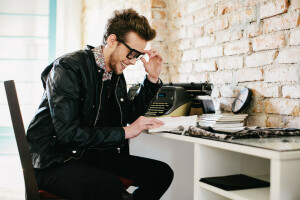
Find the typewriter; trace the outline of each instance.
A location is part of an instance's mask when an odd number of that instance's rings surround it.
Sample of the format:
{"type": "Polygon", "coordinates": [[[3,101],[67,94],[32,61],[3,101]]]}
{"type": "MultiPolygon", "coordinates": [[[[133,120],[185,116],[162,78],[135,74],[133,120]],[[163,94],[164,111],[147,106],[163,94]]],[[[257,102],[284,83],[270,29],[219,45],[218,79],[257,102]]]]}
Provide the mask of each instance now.
{"type": "MultiPolygon", "coordinates": [[[[145,114],[145,116],[151,117],[168,116],[186,116],[190,114],[190,110],[192,103],[193,99],[194,99],[199,95],[209,95],[210,97],[213,87],[213,85],[209,83],[197,83],[191,82],[193,83],[168,83],[163,85],[156,98],[152,103],[145,114]]],[[[128,94],[129,98],[133,98],[139,88],[139,84],[133,86],[129,88],[128,94]]]]}

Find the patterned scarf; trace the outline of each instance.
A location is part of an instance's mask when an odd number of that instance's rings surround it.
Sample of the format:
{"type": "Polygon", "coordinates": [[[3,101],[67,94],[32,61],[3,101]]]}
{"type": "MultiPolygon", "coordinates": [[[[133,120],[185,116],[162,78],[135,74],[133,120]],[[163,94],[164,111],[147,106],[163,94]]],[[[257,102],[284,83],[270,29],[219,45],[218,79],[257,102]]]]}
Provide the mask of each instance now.
{"type": "Polygon", "coordinates": [[[102,69],[104,69],[104,72],[102,80],[105,81],[107,80],[111,80],[112,75],[112,71],[110,72],[109,73],[105,62],[103,53],[102,46],[99,46],[92,49],[92,51],[94,54],[97,66],[101,68],[102,69]]]}

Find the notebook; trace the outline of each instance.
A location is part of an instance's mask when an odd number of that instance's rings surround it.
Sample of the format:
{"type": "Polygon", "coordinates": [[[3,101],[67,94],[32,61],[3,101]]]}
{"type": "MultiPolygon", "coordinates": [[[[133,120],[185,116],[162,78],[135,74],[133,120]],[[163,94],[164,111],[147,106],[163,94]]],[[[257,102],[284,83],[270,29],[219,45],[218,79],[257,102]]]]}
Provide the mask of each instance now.
{"type": "Polygon", "coordinates": [[[208,184],[228,191],[233,190],[249,189],[253,188],[270,187],[270,183],[266,181],[265,181],[241,174],[236,174],[238,175],[221,176],[217,177],[212,177],[202,178],[201,177],[200,182],[206,183],[208,184]]]}

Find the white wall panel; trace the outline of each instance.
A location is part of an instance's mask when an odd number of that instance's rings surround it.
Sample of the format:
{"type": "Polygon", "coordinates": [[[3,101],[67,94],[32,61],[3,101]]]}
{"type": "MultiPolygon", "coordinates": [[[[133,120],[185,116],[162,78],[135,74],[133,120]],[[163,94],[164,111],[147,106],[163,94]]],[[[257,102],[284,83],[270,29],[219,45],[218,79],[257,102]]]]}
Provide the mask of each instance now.
{"type": "Polygon", "coordinates": [[[48,32],[49,20],[47,16],[31,16],[11,15],[0,15],[0,27],[1,25],[0,33],[0,37],[4,35],[5,36],[31,36],[44,37],[48,37],[48,32]]]}
{"type": "Polygon", "coordinates": [[[10,13],[29,14],[35,14],[48,15],[49,13],[49,0],[0,0],[0,13],[10,13]]]}
{"type": "Polygon", "coordinates": [[[0,38],[0,59],[48,59],[48,39],[37,39],[9,38],[0,38]]]}

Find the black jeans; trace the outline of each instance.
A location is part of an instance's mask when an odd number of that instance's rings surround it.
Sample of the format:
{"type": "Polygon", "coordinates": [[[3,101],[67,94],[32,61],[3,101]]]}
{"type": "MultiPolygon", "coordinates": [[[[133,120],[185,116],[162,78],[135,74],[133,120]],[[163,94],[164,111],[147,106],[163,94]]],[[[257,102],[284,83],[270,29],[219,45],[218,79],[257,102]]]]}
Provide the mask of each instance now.
{"type": "Polygon", "coordinates": [[[117,150],[102,151],[96,150],[89,150],[84,153],[82,158],[78,160],[72,160],[63,164],[59,164],[42,169],[35,169],[35,173],[39,189],[47,191],[71,200],[120,200],[123,188],[122,184],[117,176],[121,176],[130,179],[134,181],[134,185],[138,187],[133,193],[134,200],[159,200],[161,197],[169,187],[173,179],[173,171],[166,163],[151,159],[128,155],[123,155],[118,153],[117,150]]]}

